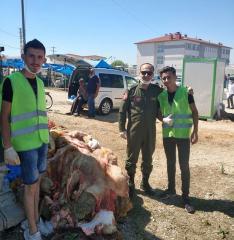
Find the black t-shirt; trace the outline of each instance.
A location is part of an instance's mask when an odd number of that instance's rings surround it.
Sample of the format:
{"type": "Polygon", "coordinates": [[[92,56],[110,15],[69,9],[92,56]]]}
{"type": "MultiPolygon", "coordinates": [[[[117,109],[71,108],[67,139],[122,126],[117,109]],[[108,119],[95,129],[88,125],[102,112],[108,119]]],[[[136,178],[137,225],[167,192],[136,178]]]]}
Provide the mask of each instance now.
{"type": "Polygon", "coordinates": [[[95,74],[93,77],[89,78],[88,82],[87,89],[88,94],[93,94],[95,93],[97,88],[97,84],[99,84],[99,79],[95,74]]]}
{"type": "MultiPolygon", "coordinates": [[[[6,78],[3,84],[2,97],[2,99],[3,101],[12,102],[13,96],[13,92],[11,82],[9,78],[6,78]]],[[[30,79],[32,78],[27,78],[28,81],[32,88],[34,92],[36,97],[37,97],[37,83],[36,78],[30,79]]]]}
{"type": "MultiPolygon", "coordinates": [[[[174,92],[168,92],[168,101],[171,106],[173,102],[173,101],[176,91],[174,92]]],[[[195,102],[194,99],[193,95],[192,95],[188,93],[188,103],[191,104],[195,102]]],[[[158,105],[160,108],[160,104],[158,100],[158,105]]]]}

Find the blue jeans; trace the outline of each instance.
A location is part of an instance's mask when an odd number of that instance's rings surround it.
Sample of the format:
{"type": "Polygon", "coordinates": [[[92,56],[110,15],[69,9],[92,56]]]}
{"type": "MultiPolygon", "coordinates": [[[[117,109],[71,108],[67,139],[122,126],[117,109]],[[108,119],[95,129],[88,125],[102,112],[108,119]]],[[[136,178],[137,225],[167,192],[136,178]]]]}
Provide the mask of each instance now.
{"type": "Polygon", "coordinates": [[[47,163],[47,158],[48,144],[43,143],[42,146],[36,149],[32,149],[32,150],[18,152],[21,164],[21,171],[22,175],[23,183],[27,185],[31,185],[38,181],[39,178],[42,173],[46,171],[47,163]]]}
{"type": "Polygon", "coordinates": [[[88,97],[88,116],[90,117],[94,117],[95,115],[95,94],[89,94],[88,97]]]}

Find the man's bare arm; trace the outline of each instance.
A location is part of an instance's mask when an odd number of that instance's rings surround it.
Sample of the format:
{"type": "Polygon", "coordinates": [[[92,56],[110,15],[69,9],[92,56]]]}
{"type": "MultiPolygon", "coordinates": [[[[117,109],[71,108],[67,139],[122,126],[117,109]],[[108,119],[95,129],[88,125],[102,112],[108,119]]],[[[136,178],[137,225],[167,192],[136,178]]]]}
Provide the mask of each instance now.
{"type": "Polygon", "coordinates": [[[3,100],[2,103],[1,121],[1,125],[2,127],[1,129],[2,133],[3,145],[5,149],[11,147],[11,138],[10,125],[10,121],[11,105],[13,105],[9,102],[3,100]]]}

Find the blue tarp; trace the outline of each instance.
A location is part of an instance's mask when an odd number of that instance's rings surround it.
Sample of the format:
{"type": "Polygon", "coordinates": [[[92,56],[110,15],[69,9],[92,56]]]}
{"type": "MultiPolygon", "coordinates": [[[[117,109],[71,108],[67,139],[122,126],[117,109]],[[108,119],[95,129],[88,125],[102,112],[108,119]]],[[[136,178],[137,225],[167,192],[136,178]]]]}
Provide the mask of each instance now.
{"type": "MultiPolygon", "coordinates": [[[[42,68],[51,68],[53,71],[62,73],[63,74],[67,75],[71,75],[75,67],[65,64],[66,65],[56,64],[50,64],[44,63],[46,64],[43,64],[42,68]]],[[[5,68],[9,67],[19,69],[19,70],[23,68],[24,67],[24,63],[22,59],[8,59],[2,62],[2,66],[5,68]]]]}
{"type": "Polygon", "coordinates": [[[6,68],[6,67],[10,67],[14,68],[21,69],[24,67],[24,63],[22,59],[6,59],[8,60],[4,60],[2,63],[2,66],[6,68]]]}
{"type": "Polygon", "coordinates": [[[76,68],[70,65],[64,64],[66,65],[56,64],[46,64],[48,63],[42,65],[44,66],[41,67],[46,68],[51,68],[53,71],[61,73],[65,75],[71,75],[73,71],[76,68]]]}
{"type": "MultiPolygon", "coordinates": [[[[63,65],[59,64],[50,64],[47,63],[43,64],[42,68],[49,68],[56,72],[63,73],[61,74],[67,75],[71,75],[75,67],[67,64],[63,65]]],[[[15,68],[17,69],[21,69],[24,67],[24,63],[22,59],[8,59],[2,62],[2,66],[6,68],[9,67],[15,68]]],[[[84,60],[93,67],[98,68],[107,68],[109,69],[113,67],[104,60],[103,59],[99,61],[88,60],[84,60]]]]}
{"type": "Polygon", "coordinates": [[[92,67],[97,68],[109,68],[107,69],[113,68],[112,66],[108,64],[105,60],[102,59],[97,61],[95,60],[85,60],[87,59],[83,60],[92,66],[92,67]]]}

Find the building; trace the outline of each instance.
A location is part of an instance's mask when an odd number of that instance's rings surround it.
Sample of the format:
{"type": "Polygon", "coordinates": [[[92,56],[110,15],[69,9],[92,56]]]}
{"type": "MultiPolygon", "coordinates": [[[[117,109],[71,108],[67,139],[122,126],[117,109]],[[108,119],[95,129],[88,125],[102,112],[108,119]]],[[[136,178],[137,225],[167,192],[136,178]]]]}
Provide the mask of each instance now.
{"type": "Polygon", "coordinates": [[[139,70],[139,66],[143,63],[148,62],[154,65],[155,69],[158,70],[165,66],[172,66],[176,68],[178,75],[182,75],[183,61],[183,57],[208,58],[217,58],[225,61],[226,65],[230,64],[229,63],[230,53],[231,48],[223,45],[222,43],[218,43],[218,44],[207,41],[201,39],[188,37],[187,34],[183,35],[179,32],[174,33],[166,34],[164,36],[142,41],[135,43],[137,46],[137,60],[138,72],[139,70]]]}

